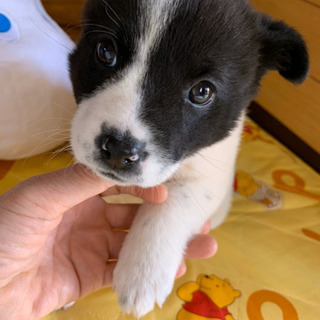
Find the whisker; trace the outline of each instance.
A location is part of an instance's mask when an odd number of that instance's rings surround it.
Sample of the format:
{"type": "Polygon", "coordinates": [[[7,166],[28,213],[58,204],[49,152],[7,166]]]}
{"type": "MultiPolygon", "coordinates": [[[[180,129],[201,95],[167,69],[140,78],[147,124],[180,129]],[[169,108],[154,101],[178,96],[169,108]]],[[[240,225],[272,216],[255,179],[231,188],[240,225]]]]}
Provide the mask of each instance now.
{"type": "Polygon", "coordinates": [[[120,27],[121,25],[121,21],[118,16],[107,2],[108,1],[103,0],[103,2],[105,5],[105,11],[108,17],[113,21],[116,26],[120,27]],[[114,15],[115,15],[117,19],[118,17],[118,22],[113,18],[112,17],[110,13],[109,14],[108,10],[112,11],[114,15]]]}
{"type": "Polygon", "coordinates": [[[108,3],[106,0],[103,0],[103,2],[105,5],[105,11],[106,13],[109,17],[115,24],[118,27],[124,31],[125,40],[128,41],[128,35],[126,31],[126,29],[123,23],[123,22],[120,17],[112,8],[108,3]],[[109,10],[110,10],[118,21],[117,23],[115,20],[116,19],[113,19],[111,15],[108,11],[109,10]]]}
{"type": "Polygon", "coordinates": [[[82,25],[82,23],[78,23],[80,24],[70,24],[64,25],[64,29],[68,32],[72,31],[76,29],[81,29],[82,25]]]}
{"type": "Polygon", "coordinates": [[[106,6],[107,7],[111,10],[114,15],[118,20],[121,25],[122,23],[122,21],[120,17],[112,8],[108,3],[106,0],[103,0],[103,2],[106,6]]]}
{"type": "Polygon", "coordinates": [[[97,33],[108,34],[106,35],[111,36],[119,40],[119,39],[116,34],[110,31],[94,30],[90,31],[89,31],[84,34],[83,37],[85,37],[93,33],[97,33]]]}
{"type": "Polygon", "coordinates": [[[225,162],[221,160],[219,160],[217,159],[204,154],[199,151],[198,154],[202,156],[204,158],[210,159],[210,160],[224,164],[225,162]]]}
{"type": "Polygon", "coordinates": [[[100,28],[105,31],[109,31],[113,32],[114,30],[106,26],[100,24],[92,23],[83,23],[82,25],[83,27],[88,26],[97,27],[95,28],[100,28]]]}
{"type": "MultiPolygon", "coordinates": [[[[65,152],[71,153],[72,150],[71,147],[70,143],[67,143],[67,144],[53,151],[50,157],[45,163],[46,166],[48,166],[53,159],[57,157],[62,153],[67,153],[65,152]]],[[[67,166],[69,166],[73,161],[74,160],[70,160],[67,166]]]]}
{"type": "Polygon", "coordinates": [[[59,148],[52,152],[55,154],[63,153],[68,152],[72,153],[70,152],[72,152],[72,147],[70,143],[71,142],[67,142],[65,145],[59,148]]]}
{"type": "Polygon", "coordinates": [[[62,137],[69,137],[71,132],[71,130],[69,129],[55,128],[57,129],[51,129],[45,130],[32,134],[31,137],[37,137],[39,136],[50,137],[50,138],[55,135],[58,135],[62,137]],[[49,134],[51,135],[48,135],[49,134]]]}
{"type": "Polygon", "coordinates": [[[197,154],[211,165],[215,168],[219,169],[219,170],[224,172],[227,170],[221,166],[219,166],[213,163],[213,161],[220,163],[221,165],[225,164],[225,162],[212,158],[209,157],[200,153],[199,151],[197,154]]]}
{"type": "MultiPolygon", "coordinates": [[[[49,135],[45,135],[44,139],[39,143],[31,150],[27,153],[36,153],[44,147],[42,146],[44,146],[50,142],[50,144],[57,143],[61,144],[65,143],[66,140],[69,140],[69,134],[67,135],[62,135],[62,134],[58,137],[55,136],[57,136],[56,132],[54,132],[49,135]],[[53,140],[52,141],[52,137],[55,137],[55,139],[53,140]]],[[[33,134],[32,137],[36,137],[43,134],[43,132],[38,132],[40,133],[33,134]]],[[[63,130],[62,133],[65,133],[67,131],[63,130]]],[[[49,130],[49,132],[52,132],[52,130],[49,130]]],[[[27,156],[28,156],[28,154],[24,155],[27,156]]]]}

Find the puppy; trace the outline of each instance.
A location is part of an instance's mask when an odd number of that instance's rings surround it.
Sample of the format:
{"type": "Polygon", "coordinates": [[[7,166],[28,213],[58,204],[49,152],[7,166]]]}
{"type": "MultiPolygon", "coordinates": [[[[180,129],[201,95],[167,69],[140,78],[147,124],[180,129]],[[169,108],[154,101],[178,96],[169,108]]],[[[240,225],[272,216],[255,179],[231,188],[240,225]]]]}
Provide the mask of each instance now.
{"type": "Polygon", "coordinates": [[[286,80],[300,84],[306,77],[308,70],[308,56],[305,44],[301,36],[289,26],[253,10],[246,0],[89,0],[85,6],[83,32],[75,50],[70,57],[70,67],[75,97],[79,107],[73,120],[71,142],[76,160],[90,167],[98,175],[119,185],[155,186],[165,182],[169,190],[169,200],[161,205],[143,204],[123,245],[114,274],[114,287],[118,295],[119,304],[124,312],[130,312],[139,317],[153,309],[155,303],[161,306],[172,289],[176,272],[189,239],[198,232],[206,220],[212,217],[212,226],[216,227],[223,221],[230,207],[235,163],[246,107],[257,94],[261,78],[269,70],[277,70],[286,80]]]}

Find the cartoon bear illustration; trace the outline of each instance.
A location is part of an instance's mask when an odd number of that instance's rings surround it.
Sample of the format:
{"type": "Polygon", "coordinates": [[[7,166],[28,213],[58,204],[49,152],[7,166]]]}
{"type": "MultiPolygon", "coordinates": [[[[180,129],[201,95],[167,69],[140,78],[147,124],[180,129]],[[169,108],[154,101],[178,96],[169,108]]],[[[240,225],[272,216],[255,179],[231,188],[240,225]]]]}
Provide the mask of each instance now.
{"type": "Polygon", "coordinates": [[[228,311],[227,306],[231,305],[238,296],[242,295],[239,291],[232,288],[228,280],[222,280],[214,275],[199,275],[196,282],[188,282],[177,289],[177,296],[185,302],[182,307],[177,316],[176,320],[204,320],[208,319],[219,320],[234,320],[230,312],[228,311]]]}

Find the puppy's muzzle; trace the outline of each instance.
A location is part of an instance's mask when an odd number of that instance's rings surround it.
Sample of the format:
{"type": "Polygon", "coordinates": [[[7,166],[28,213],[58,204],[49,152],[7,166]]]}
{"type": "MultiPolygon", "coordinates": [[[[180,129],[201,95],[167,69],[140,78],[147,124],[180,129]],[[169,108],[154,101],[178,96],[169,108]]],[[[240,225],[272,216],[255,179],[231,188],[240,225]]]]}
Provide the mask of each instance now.
{"type": "Polygon", "coordinates": [[[148,154],[145,150],[145,144],[140,142],[135,139],[123,137],[124,138],[107,135],[100,139],[101,143],[100,149],[101,147],[101,158],[107,165],[110,169],[118,171],[132,169],[136,167],[141,164],[141,162],[145,160],[148,154]]]}

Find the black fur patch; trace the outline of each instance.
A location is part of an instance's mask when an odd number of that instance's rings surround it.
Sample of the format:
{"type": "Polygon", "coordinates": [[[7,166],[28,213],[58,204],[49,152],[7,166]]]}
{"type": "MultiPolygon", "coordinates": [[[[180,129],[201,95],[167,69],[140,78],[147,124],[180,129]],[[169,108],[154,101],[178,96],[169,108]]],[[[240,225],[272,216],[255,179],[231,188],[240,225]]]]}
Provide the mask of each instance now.
{"type": "Polygon", "coordinates": [[[100,87],[116,81],[121,77],[121,72],[131,63],[137,47],[136,41],[139,39],[143,27],[140,23],[140,10],[138,4],[139,0],[110,0],[106,1],[100,0],[89,0],[84,9],[82,34],[75,50],[70,56],[70,72],[75,96],[78,103],[83,99],[90,96],[100,87]],[[118,62],[115,68],[106,66],[97,60],[96,55],[96,47],[99,42],[110,39],[111,37],[117,46],[118,58],[118,62]]]}
{"type": "Polygon", "coordinates": [[[251,7],[244,5],[244,1],[225,0],[221,1],[204,0],[200,1],[182,1],[175,17],[161,36],[161,40],[158,46],[152,52],[144,82],[144,99],[141,116],[148,125],[154,129],[155,139],[173,160],[176,161],[216,142],[226,137],[235,124],[242,110],[256,94],[259,81],[259,53],[260,45],[256,15],[252,12],[251,7]],[[192,104],[188,97],[190,89],[199,82],[204,80],[213,84],[216,90],[216,97],[209,105],[199,106],[192,104]]]}

